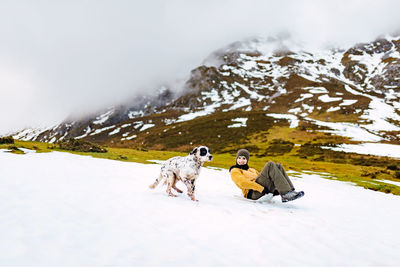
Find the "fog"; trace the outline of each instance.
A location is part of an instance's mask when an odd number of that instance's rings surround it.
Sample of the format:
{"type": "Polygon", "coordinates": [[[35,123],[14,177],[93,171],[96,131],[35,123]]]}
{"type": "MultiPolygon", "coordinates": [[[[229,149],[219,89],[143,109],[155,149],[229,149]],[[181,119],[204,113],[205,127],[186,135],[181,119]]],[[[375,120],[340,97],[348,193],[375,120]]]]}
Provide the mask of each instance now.
{"type": "Polygon", "coordinates": [[[210,53],[233,42],[256,36],[276,36],[282,33],[289,34],[292,39],[311,49],[321,49],[327,46],[347,46],[373,40],[380,35],[399,31],[400,19],[397,13],[400,8],[400,2],[387,0],[377,1],[344,0],[334,1],[289,0],[275,1],[230,1],[226,0],[180,1],[176,0],[166,1],[159,0],[151,1],[8,1],[0,0],[0,135],[26,127],[39,127],[50,126],[60,122],[72,113],[81,114],[103,107],[130,100],[136,93],[153,92],[163,84],[174,85],[185,79],[193,68],[199,66],[210,53]]]}

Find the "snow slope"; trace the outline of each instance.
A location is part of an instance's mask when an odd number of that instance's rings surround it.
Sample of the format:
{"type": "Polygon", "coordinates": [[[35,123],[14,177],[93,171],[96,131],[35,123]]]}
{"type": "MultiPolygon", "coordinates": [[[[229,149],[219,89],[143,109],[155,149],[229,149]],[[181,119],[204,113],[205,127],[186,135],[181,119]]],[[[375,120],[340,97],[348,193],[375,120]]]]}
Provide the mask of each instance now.
{"type": "Polygon", "coordinates": [[[337,151],[342,151],[350,153],[355,153],[360,154],[371,155],[382,156],[387,157],[400,158],[400,145],[389,144],[377,143],[362,143],[358,144],[344,144],[340,145],[337,147],[323,147],[321,148],[328,149],[329,149],[337,151]]]}
{"type": "Polygon", "coordinates": [[[304,190],[306,194],[304,198],[283,205],[277,197],[270,202],[254,202],[234,197],[241,194],[231,181],[227,170],[203,168],[196,189],[199,202],[193,202],[185,195],[174,198],[167,197],[163,187],[153,191],[147,188],[158,172],[160,165],[131,163],[107,160],[56,152],[49,153],[17,155],[0,151],[0,262],[2,266],[290,266],[294,264],[300,266],[398,266],[400,259],[400,228],[398,223],[400,214],[400,197],[367,190],[346,183],[324,179],[318,174],[301,174],[293,180],[297,189],[304,190]]]}

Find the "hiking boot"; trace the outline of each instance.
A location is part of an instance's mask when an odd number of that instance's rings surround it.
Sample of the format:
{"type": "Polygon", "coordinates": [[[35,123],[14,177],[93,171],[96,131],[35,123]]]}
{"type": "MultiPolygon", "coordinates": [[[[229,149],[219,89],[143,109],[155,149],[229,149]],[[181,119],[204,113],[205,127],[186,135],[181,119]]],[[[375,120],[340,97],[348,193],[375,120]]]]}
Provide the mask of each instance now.
{"type": "Polygon", "coordinates": [[[282,202],[286,202],[294,200],[299,198],[303,196],[304,196],[304,192],[302,191],[297,192],[293,190],[291,191],[290,191],[282,195],[281,194],[282,202]]]}

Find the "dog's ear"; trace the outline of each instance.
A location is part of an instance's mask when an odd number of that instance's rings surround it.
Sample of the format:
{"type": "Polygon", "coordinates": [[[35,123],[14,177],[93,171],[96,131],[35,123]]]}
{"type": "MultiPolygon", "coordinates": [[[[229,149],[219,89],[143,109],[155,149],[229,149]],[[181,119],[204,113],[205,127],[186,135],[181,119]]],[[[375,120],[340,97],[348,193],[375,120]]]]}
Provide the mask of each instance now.
{"type": "Polygon", "coordinates": [[[198,148],[196,146],[191,153],[190,151],[190,155],[194,155],[197,151],[198,148]]]}

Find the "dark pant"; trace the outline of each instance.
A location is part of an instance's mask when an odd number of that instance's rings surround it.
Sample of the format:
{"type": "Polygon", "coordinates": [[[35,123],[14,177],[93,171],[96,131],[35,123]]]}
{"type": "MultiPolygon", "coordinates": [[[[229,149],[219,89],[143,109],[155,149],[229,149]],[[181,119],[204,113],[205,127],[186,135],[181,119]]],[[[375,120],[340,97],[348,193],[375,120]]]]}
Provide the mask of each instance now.
{"type": "Polygon", "coordinates": [[[275,195],[281,194],[281,195],[293,190],[294,190],[294,187],[282,165],[279,163],[275,163],[270,161],[265,165],[263,169],[258,176],[255,181],[264,187],[264,192],[259,192],[251,189],[246,197],[251,199],[256,200],[268,193],[272,193],[275,195]]]}

